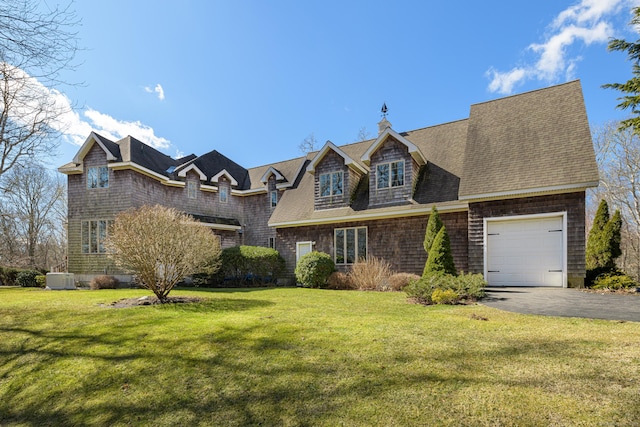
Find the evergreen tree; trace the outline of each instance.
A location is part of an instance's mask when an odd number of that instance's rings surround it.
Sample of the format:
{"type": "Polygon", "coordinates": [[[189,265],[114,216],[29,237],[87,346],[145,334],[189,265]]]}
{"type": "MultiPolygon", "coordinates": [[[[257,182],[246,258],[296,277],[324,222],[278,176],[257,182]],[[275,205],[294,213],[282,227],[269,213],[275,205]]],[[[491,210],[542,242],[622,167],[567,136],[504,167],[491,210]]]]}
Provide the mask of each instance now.
{"type": "Polygon", "coordinates": [[[621,235],[622,221],[620,211],[616,210],[604,229],[605,239],[608,243],[610,256],[605,266],[612,269],[616,269],[615,260],[622,254],[621,249],[621,235]]]}
{"type": "Polygon", "coordinates": [[[586,266],[587,270],[592,270],[603,267],[605,266],[607,255],[606,256],[608,243],[607,243],[604,231],[606,226],[609,221],[609,212],[607,202],[603,198],[599,205],[595,216],[594,221],[588,236],[586,251],[586,266]]]}
{"type": "Polygon", "coordinates": [[[426,229],[424,241],[423,246],[428,255],[431,248],[438,233],[443,226],[443,223],[439,215],[437,208],[434,206],[432,209],[431,215],[429,217],[426,229]]]}
{"type": "Polygon", "coordinates": [[[456,270],[451,251],[450,242],[446,227],[442,226],[436,236],[431,247],[425,267],[423,277],[429,273],[435,273],[439,272],[452,275],[456,275],[456,270]]]}

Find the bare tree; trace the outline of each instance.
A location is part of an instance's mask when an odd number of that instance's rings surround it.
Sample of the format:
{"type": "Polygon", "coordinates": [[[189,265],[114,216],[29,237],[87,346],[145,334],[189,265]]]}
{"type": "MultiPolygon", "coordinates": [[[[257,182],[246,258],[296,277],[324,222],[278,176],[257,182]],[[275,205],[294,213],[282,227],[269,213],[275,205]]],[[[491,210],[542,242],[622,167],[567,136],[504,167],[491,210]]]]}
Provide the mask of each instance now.
{"type": "Polygon", "coordinates": [[[3,191],[0,197],[3,207],[2,215],[3,229],[2,237],[10,255],[14,257],[14,263],[27,265],[31,267],[46,268],[54,261],[59,261],[48,256],[59,253],[64,249],[57,246],[65,242],[51,240],[52,236],[60,235],[63,225],[56,214],[64,200],[64,185],[55,178],[50,171],[39,165],[33,165],[27,167],[19,166],[14,168],[2,177],[3,191]],[[22,262],[15,258],[21,255],[22,262]]]}
{"type": "Polygon", "coordinates": [[[622,128],[618,122],[611,122],[593,131],[593,137],[600,174],[600,186],[591,193],[591,200],[605,199],[613,207],[621,210],[623,221],[623,234],[622,239],[623,255],[618,261],[619,266],[632,276],[640,277],[640,138],[634,131],[632,127],[622,128]]]}
{"type": "Polygon", "coordinates": [[[298,148],[302,154],[307,154],[317,150],[317,141],[313,132],[312,132],[298,145],[298,148]]]}
{"type": "Polygon", "coordinates": [[[177,283],[187,276],[202,271],[212,273],[219,268],[218,262],[221,252],[220,239],[206,227],[197,223],[189,216],[174,209],[155,205],[122,212],[116,218],[110,230],[107,245],[110,251],[110,256],[115,260],[117,265],[137,275],[138,280],[143,287],[153,292],[161,302],[165,302],[169,293],[177,283]]]}
{"type": "Polygon", "coordinates": [[[72,61],[78,48],[77,35],[72,29],[79,23],[70,6],[43,11],[41,3],[35,0],[3,0],[0,5],[0,177],[14,166],[25,165],[36,156],[48,153],[58,145],[54,138],[62,128],[60,118],[68,112],[67,102],[59,102],[63,95],[55,88],[62,84],[60,74],[62,70],[73,68],[72,61]]]}
{"type": "Polygon", "coordinates": [[[371,138],[371,135],[367,130],[365,126],[364,126],[360,128],[358,132],[356,142],[363,141],[367,140],[371,138]]]}

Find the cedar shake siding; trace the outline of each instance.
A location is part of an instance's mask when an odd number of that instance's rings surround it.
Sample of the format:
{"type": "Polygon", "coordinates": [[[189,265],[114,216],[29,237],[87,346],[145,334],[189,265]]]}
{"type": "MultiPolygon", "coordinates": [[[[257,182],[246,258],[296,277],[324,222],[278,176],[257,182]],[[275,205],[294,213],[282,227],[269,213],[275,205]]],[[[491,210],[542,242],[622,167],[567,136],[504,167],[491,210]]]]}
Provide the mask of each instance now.
{"type": "Polygon", "coordinates": [[[572,193],[504,200],[489,201],[469,204],[468,220],[469,262],[470,271],[476,273],[483,273],[484,267],[484,218],[491,218],[509,216],[567,212],[567,273],[570,287],[582,287],[585,275],[585,191],[572,193]]]}
{"type": "MultiPolygon", "coordinates": [[[[327,253],[335,260],[334,230],[338,228],[367,227],[367,256],[374,256],[385,260],[390,263],[393,271],[410,273],[422,275],[427,256],[424,250],[423,245],[428,216],[414,216],[416,217],[389,219],[376,221],[361,221],[290,228],[281,228],[277,230],[278,240],[278,250],[285,260],[286,264],[287,278],[292,280],[296,254],[296,242],[311,241],[315,242],[314,250],[327,253]]],[[[462,212],[440,214],[449,235],[455,264],[458,271],[468,271],[467,252],[467,212],[462,212]]],[[[342,271],[348,271],[350,265],[341,265],[337,268],[342,271]]]]}
{"type": "MultiPolygon", "coordinates": [[[[72,160],[58,169],[68,176],[68,266],[77,279],[105,273],[119,273],[103,253],[82,253],[82,221],[110,221],[121,211],[138,206],[160,204],[188,213],[220,235],[223,248],[241,244],[267,247],[273,243],[286,261],[286,278],[293,282],[297,242],[315,242],[313,249],[336,257],[334,229],[367,227],[367,256],[379,257],[390,263],[394,271],[422,274],[427,255],[422,247],[428,216],[436,205],[449,234],[456,270],[484,273],[485,256],[515,270],[501,279],[490,279],[500,284],[559,286],[559,280],[548,280],[549,274],[560,270],[539,267],[547,254],[554,263],[563,255],[562,286],[581,286],[585,273],[585,190],[598,184],[599,179],[580,82],[576,81],[473,105],[464,119],[398,133],[384,117],[377,138],[339,146],[328,141],[320,150],[307,155],[247,169],[216,151],[174,159],[129,136],[115,142],[92,132],[72,160]],[[515,257],[493,256],[493,247],[485,245],[484,220],[508,217],[525,225],[530,218],[551,218],[560,213],[566,221],[565,240],[555,239],[546,255],[527,250],[527,236],[516,231],[506,246],[496,246],[508,254],[517,249],[515,257]],[[87,188],[87,168],[108,165],[108,188],[87,188]],[[342,194],[333,194],[334,175],[330,176],[330,195],[321,195],[321,179],[337,171],[342,178],[342,194]],[[531,257],[539,257],[540,263],[527,263],[531,257]],[[386,174],[379,189],[379,172],[386,174]],[[271,195],[277,194],[275,207],[271,195]],[[401,166],[403,181],[399,180],[401,166]]],[[[495,220],[496,226],[511,225],[495,220]]],[[[338,265],[345,272],[350,264],[338,265]]],[[[267,147],[272,141],[261,142],[267,147]]]]}

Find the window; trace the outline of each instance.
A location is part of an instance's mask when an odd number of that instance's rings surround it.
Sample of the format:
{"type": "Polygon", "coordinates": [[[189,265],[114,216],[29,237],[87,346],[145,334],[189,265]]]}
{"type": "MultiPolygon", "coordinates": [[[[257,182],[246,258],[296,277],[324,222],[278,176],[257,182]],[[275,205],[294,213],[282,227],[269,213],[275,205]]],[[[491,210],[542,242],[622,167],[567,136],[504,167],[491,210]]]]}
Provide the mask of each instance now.
{"type": "Polygon", "coordinates": [[[404,161],[397,161],[395,162],[385,163],[377,165],[376,171],[377,173],[377,189],[404,186],[404,161]]]}
{"type": "Polygon", "coordinates": [[[275,249],[275,237],[269,237],[268,240],[268,247],[272,249],[275,249]]]}
{"type": "Polygon", "coordinates": [[[337,196],[343,194],[343,172],[341,171],[339,172],[334,172],[320,175],[320,197],[337,196]]]}
{"type": "Polygon", "coordinates": [[[219,190],[219,201],[222,203],[227,203],[228,201],[228,188],[226,187],[220,187],[219,190]]]}
{"type": "Polygon", "coordinates": [[[108,188],[109,184],[109,174],[107,166],[102,166],[98,167],[89,167],[87,170],[87,188],[108,188]]]}
{"type": "Polygon", "coordinates": [[[334,230],[335,248],[335,264],[353,264],[359,259],[366,259],[367,243],[367,227],[354,227],[352,228],[343,228],[334,230]]]}
{"type": "Polygon", "coordinates": [[[188,181],[187,184],[187,188],[188,198],[191,199],[196,199],[197,197],[197,183],[194,181],[188,181]]]}
{"type": "Polygon", "coordinates": [[[99,254],[106,253],[106,249],[104,245],[110,229],[113,224],[113,220],[94,220],[90,221],[82,221],[81,230],[82,254],[99,254]]]}
{"type": "Polygon", "coordinates": [[[278,200],[278,195],[277,191],[271,191],[270,196],[270,206],[273,207],[271,208],[276,207],[278,200]]]}

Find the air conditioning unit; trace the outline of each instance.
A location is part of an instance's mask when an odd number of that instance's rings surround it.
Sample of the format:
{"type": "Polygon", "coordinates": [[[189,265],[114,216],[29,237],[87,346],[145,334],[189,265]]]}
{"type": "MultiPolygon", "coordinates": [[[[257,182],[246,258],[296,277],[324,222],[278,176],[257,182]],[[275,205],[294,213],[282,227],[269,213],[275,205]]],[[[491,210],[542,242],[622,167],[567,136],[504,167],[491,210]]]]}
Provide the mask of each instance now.
{"type": "Polygon", "coordinates": [[[74,290],[76,289],[74,277],[74,273],[46,273],[46,288],[53,290],[74,290]]]}

